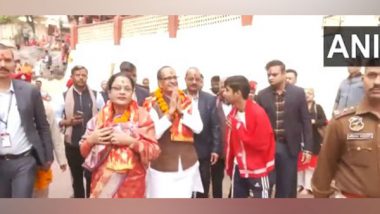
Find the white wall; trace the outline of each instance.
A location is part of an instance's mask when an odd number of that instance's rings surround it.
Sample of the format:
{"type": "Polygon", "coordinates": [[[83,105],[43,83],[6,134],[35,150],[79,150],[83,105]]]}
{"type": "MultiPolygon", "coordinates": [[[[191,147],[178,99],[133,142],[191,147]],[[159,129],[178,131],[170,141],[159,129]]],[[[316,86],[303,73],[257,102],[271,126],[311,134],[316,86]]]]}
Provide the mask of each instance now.
{"type": "MultiPolygon", "coordinates": [[[[308,79],[303,76],[306,72],[312,74],[319,71],[322,66],[321,56],[322,52],[322,33],[321,28],[322,16],[308,16],[304,17],[292,16],[254,16],[253,26],[241,27],[240,21],[183,30],[179,31],[176,39],[169,39],[167,34],[142,37],[122,40],[122,48],[125,52],[120,59],[129,59],[137,65],[138,69],[139,80],[146,76],[154,75],[159,67],[166,64],[174,66],[182,79],[188,66],[198,66],[205,75],[205,89],[210,87],[209,79],[216,74],[223,76],[238,74],[244,75],[259,82],[259,88],[267,87],[267,82],[264,67],[268,61],[276,58],[284,61],[288,66],[300,71],[300,84],[308,79]]],[[[184,81],[179,82],[184,87],[184,81]]]]}
{"type": "MultiPolygon", "coordinates": [[[[109,76],[111,64],[115,64],[115,71],[118,71],[120,62],[125,60],[133,62],[137,67],[138,79],[140,83],[145,76],[150,78],[150,87],[154,89],[157,85],[156,76],[157,70],[164,65],[169,65],[175,68],[179,77],[180,87],[185,88],[184,77],[186,69],[190,66],[197,66],[205,76],[205,90],[210,89],[210,78],[214,75],[226,76],[240,74],[257,81],[259,90],[268,86],[265,69],[265,64],[272,59],[280,59],[285,63],[287,68],[292,68],[298,71],[299,77],[297,85],[304,87],[311,87],[315,89],[317,102],[323,106],[328,117],[330,117],[337,89],[340,83],[347,75],[346,69],[341,67],[329,68],[323,68],[323,57],[322,16],[254,16],[252,26],[241,27],[240,20],[232,22],[189,29],[179,30],[175,39],[170,39],[167,33],[157,34],[123,39],[120,46],[114,47],[110,41],[93,44],[79,44],[73,56],[73,64],[82,64],[90,70],[89,85],[99,90],[101,81],[109,76]]],[[[345,23],[347,24],[356,18],[351,16],[345,23]]]]}

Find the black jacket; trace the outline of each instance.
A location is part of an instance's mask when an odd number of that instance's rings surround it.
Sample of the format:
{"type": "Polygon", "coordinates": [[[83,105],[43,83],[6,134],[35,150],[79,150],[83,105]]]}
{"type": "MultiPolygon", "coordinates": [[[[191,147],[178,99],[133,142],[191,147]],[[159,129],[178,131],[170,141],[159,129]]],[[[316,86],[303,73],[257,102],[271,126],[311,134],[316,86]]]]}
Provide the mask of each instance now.
{"type": "Polygon", "coordinates": [[[322,107],[319,104],[313,103],[313,105],[311,109],[309,109],[309,113],[311,118],[315,120],[315,122],[316,123],[312,124],[313,140],[314,143],[313,144],[312,150],[313,154],[318,155],[320,151],[321,147],[321,144],[323,140],[321,135],[319,134],[318,129],[319,128],[327,125],[327,120],[324,112],[322,107]]]}
{"type": "Polygon", "coordinates": [[[18,110],[21,120],[21,124],[24,128],[25,133],[28,140],[33,146],[34,154],[37,159],[37,163],[41,165],[48,161],[54,161],[53,152],[53,146],[49,123],[46,118],[45,108],[44,107],[40,92],[33,85],[23,81],[19,80],[12,80],[14,91],[14,95],[17,101],[17,106],[18,110]]]}
{"type": "Polygon", "coordinates": [[[209,159],[212,152],[222,155],[222,149],[220,141],[220,130],[219,121],[216,109],[216,97],[206,92],[200,91],[198,101],[198,107],[203,125],[203,128],[200,134],[194,134],[194,142],[197,153],[199,159],[209,159]]]}
{"type": "Polygon", "coordinates": [[[146,98],[147,97],[149,96],[149,92],[146,88],[142,87],[144,86],[136,85],[135,89],[135,93],[137,98],[138,105],[141,106],[142,106],[146,98]]]}
{"type": "MultiPolygon", "coordinates": [[[[293,85],[286,85],[285,90],[284,122],[285,136],[285,140],[287,145],[290,152],[293,156],[297,156],[301,148],[301,142],[304,141],[304,149],[311,152],[313,147],[313,142],[311,121],[307,106],[305,94],[304,89],[293,85]]],[[[257,99],[257,103],[263,107],[267,114],[270,120],[273,129],[275,127],[276,119],[276,115],[275,98],[274,89],[270,86],[269,86],[258,93],[257,99]]]]}

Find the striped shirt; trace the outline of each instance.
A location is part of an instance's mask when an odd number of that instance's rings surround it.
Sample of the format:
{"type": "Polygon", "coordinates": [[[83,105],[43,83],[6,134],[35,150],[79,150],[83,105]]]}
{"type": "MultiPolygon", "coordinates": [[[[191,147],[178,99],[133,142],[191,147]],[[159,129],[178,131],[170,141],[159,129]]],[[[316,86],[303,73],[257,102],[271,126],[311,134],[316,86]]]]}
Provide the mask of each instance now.
{"type": "Polygon", "coordinates": [[[284,119],[284,114],[285,98],[284,100],[285,94],[285,90],[280,94],[275,91],[274,90],[275,96],[276,115],[276,121],[274,130],[276,139],[276,141],[283,142],[284,142],[285,138],[284,119]]]}

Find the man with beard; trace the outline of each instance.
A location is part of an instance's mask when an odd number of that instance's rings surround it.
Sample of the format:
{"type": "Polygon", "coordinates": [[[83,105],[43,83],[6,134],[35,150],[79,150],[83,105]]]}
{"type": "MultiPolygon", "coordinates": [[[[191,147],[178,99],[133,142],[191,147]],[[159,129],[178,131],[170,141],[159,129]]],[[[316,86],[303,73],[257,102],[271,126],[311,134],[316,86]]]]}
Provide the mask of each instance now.
{"type": "Polygon", "coordinates": [[[220,77],[218,76],[213,76],[211,79],[211,91],[216,95],[218,95],[220,90],[220,77]]]}
{"type": "Polygon", "coordinates": [[[210,169],[218,160],[221,153],[220,136],[220,128],[216,110],[216,97],[206,92],[202,91],[200,83],[202,82],[201,74],[198,68],[194,67],[190,67],[186,73],[185,80],[187,88],[185,92],[188,96],[192,98],[193,107],[198,107],[201,117],[203,125],[202,133],[194,134],[194,141],[200,165],[199,166],[204,192],[205,193],[196,193],[196,198],[208,198],[208,195],[210,183],[210,169]]]}
{"type": "MultiPolygon", "coordinates": [[[[335,192],[331,185],[331,181],[335,179],[335,185],[338,190],[337,197],[352,198],[366,198],[371,197],[376,198],[380,198],[380,175],[379,166],[380,158],[379,154],[380,140],[380,67],[366,67],[363,79],[364,88],[365,92],[364,97],[357,107],[352,107],[348,110],[336,114],[334,119],[330,122],[321,151],[319,155],[317,167],[312,178],[312,186],[314,197],[329,197],[335,192]]],[[[374,65],[369,62],[368,66],[374,65]]]]}
{"type": "Polygon", "coordinates": [[[0,198],[28,198],[32,197],[36,171],[38,165],[46,170],[49,169],[53,160],[53,152],[52,139],[42,100],[41,95],[37,88],[30,84],[19,80],[12,80],[11,74],[15,72],[16,67],[12,49],[0,43],[0,141],[0,198]]]}
{"type": "Polygon", "coordinates": [[[311,158],[311,150],[313,145],[312,136],[312,129],[311,122],[307,106],[305,93],[303,89],[293,85],[287,84],[286,79],[285,64],[278,60],[274,60],[267,63],[266,68],[268,79],[270,86],[260,91],[257,97],[257,103],[263,107],[269,118],[275,134],[276,144],[275,167],[275,173],[270,175],[271,185],[276,184],[276,198],[295,198],[297,195],[297,166],[298,154],[301,149],[301,142],[304,141],[304,149],[302,153],[302,158],[301,162],[308,163],[311,158]]]}
{"type": "Polygon", "coordinates": [[[150,114],[155,126],[156,132],[156,137],[158,140],[161,151],[160,155],[157,159],[152,161],[148,170],[147,179],[147,198],[190,198],[193,192],[203,192],[202,184],[200,175],[198,158],[194,144],[194,133],[199,134],[203,128],[203,124],[197,106],[193,105],[192,100],[182,91],[178,89],[177,75],[174,69],[169,66],[164,66],[158,70],[157,76],[159,88],[154,91],[151,96],[146,99],[144,106],[150,114]]]}
{"type": "Polygon", "coordinates": [[[104,101],[101,95],[97,94],[96,91],[90,89],[87,84],[88,75],[88,71],[85,67],[76,65],[71,69],[71,79],[73,80],[73,84],[63,95],[60,100],[58,100],[56,108],[56,115],[59,126],[65,129],[64,136],[65,146],[65,150],[72,177],[73,184],[74,198],[80,198],[89,197],[90,189],[91,177],[90,173],[82,168],[84,160],[80,153],[79,142],[86,129],[86,124],[97,112],[104,105],[104,101]],[[85,195],[83,180],[83,175],[86,179],[86,193],[85,195]]]}

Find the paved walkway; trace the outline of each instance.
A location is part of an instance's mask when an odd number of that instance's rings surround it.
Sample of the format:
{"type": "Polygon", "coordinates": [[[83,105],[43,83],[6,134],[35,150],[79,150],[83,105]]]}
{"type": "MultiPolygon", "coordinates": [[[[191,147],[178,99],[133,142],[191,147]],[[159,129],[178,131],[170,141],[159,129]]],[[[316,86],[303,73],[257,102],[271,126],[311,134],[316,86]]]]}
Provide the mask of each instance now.
{"type": "Polygon", "coordinates": [[[54,162],[52,166],[53,174],[53,181],[50,185],[49,190],[49,198],[69,198],[73,195],[72,191],[71,182],[71,177],[70,172],[68,167],[65,172],[62,172],[57,163],[58,162],[54,162]]]}
{"type": "MultiPolygon", "coordinates": [[[[68,169],[64,172],[61,171],[57,163],[55,162],[54,162],[52,167],[53,173],[53,181],[50,185],[49,198],[70,198],[72,195],[71,178],[69,169],[68,169]]],[[[229,178],[230,177],[226,176],[223,182],[223,197],[227,199],[228,195],[230,184],[229,178]]],[[[297,198],[312,198],[312,196],[310,195],[299,194],[297,198]]],[[[212,194],[210,191],[210,198],[212,194]]]]}

